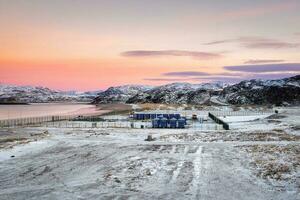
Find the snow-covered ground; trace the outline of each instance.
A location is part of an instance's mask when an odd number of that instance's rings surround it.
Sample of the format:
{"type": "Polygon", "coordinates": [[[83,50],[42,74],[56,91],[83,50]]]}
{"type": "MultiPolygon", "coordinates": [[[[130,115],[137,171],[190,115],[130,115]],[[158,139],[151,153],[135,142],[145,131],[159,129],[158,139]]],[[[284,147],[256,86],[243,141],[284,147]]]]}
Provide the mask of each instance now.
{"type": "Polygon", "coordinates": [[[219,118],[225,122],[229,123],[236,122],[234,123],[241,122],[245,122],[258,120],[263,119],[271,115],[269,114],[266,115],[264,114],[260,115],[256,115],[242,116],[220,116],[219,118]]]}
{"type": "Polygon", "coordinates": [[[42,127],[1,130],[1,134],[6,137],[29,133],[48,133],[42,139],[23,144],[12,141],[0,150],[0,199],[166,199],[229,199],[233,200],[288,199],[300,199],[300,139],[299,128],[293,124],[295,120],[287,121],[298,117],[298,113],[294,110],[279,114],[286,117],[275,116],[254,121],[235,122],[241,126],[228,131],[221,130],[205,131],[190,129],[144,129],[116,128],[64,128],[42,127]],[[145,141],[148,135],[152,135],[154,141],[145,141]]]}
{"type": "Polygon", "coordinates": [[[91,102],[97,95],[100,91],[77,92],[75,91],[58,91],[43,87],[27,86],[21,86],[2,84],[0,82],[0,103],[38,103],[61,102],[91,102]]]}

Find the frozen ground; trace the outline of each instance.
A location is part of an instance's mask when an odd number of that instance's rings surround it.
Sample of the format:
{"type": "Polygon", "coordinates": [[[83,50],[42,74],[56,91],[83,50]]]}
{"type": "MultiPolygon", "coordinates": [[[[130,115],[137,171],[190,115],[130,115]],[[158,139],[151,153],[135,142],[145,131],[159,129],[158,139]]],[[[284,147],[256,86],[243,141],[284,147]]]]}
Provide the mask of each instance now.
{"type": "Polygon", "coordinates": [[[289,116],[287,110],[283,118],[274,116],[270,119],[264,119],[257,121],[260,126],[255,126],[255,122],[237,122],[241,127],[228,131],[167,130],[151,129],[96,129],[50,128],[44,127],[15,129],[1,130],[2,146],[0,152],[0,199],[130,199],[208,199],[255,200],[300,199],[300,135],[294,120],[288,121],[287,117],[298,116],[297,112],[289,116]],[[10,139],[22,135],[22,141],[30,140],[29,143],[19,143],[17,139],[10,139]],[[156,140],[149,142],[143,141],[150,133],[156,140]]]}

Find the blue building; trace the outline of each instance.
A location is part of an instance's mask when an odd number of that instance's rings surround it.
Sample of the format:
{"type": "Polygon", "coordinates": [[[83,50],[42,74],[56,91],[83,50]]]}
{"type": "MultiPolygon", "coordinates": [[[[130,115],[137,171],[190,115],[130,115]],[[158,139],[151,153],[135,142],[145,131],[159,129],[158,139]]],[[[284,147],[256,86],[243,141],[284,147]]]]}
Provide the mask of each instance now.
{"type": "Polygon", "coordinates": [[[160,123],[160,128],[167,128],[168,126],[167,119],[165,118],[161,118],[160,123]]]}
{"type": "Polygon", "coordinates": [[[160,119],[158,118],[156,118],[152,120],[152,127],[155,128],[159,128],[160,126],[160,119]]]}
{"type": "Polygon", "coordinates": [[[179,120],[178,118],[178,128],[185,128],[186,120],[184,118],[180,118],[179,120]]]}
{"type": "Polygon", "coordinates": [[[170,124],[170,128],[177,128],[177,121],[179,121],[175,118],[171,118],[169,124],[170,124]]]}

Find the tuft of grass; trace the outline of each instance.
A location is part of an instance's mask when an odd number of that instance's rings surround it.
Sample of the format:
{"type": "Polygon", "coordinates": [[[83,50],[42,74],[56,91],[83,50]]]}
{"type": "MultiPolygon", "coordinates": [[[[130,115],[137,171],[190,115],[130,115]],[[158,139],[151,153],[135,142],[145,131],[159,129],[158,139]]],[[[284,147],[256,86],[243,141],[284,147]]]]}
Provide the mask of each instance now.
{"type": "Polygon", "coordinates": [[[300,145],[291,144],[287,145],[259,145],[239,146],[251,155],[252,159],[250,166],[256,171],[255,174],[260,177],[266,179],[270,178],[276,180],[287,180],[294,177],[292,174],[295,173],[300,166],[300,159],[299,155],[300,151],[300,145]]]}
{"type": "Polygon", "coordinates": [[[6,143],[11,142],[22,141],[27,140],[27,138],[19,137],[12,137],[8,138],[2,138],[0,139],[0,143],[6,143]]]}

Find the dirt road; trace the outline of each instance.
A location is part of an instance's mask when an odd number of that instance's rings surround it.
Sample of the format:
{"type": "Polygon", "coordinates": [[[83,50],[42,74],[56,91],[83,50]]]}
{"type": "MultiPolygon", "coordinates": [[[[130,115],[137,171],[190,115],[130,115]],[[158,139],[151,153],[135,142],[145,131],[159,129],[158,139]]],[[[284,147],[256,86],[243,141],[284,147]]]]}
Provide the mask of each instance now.
{"type": "MultiPolygon", "coordinates": [[[[240,147],[253,142],[181,142],[163,141],[159,139],[159,133],[155,134],[156,141],[150,142],[144,141],[149,131],[139,130],[132,131],[128,129],[116,130],[112,129],[76,130],[47,128],[51,136],[35,142],[13,148],[0,151],[0,199],[116,199],[189,199],[220,200],[226,199],[237,200],[300,199],[299,192],[299,172],[296,182],[286,183],[282,186],[277,186],[268,180],[257,177],[250,167],[250,156],[240,147]]],[[[274,141],[262,142],[256,141],[252,144],[266,145],[279,143],[274,141]]],[[[299,141],[287,141],[285,142],[300,145],[299,141]]]]}

